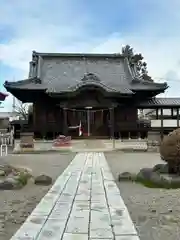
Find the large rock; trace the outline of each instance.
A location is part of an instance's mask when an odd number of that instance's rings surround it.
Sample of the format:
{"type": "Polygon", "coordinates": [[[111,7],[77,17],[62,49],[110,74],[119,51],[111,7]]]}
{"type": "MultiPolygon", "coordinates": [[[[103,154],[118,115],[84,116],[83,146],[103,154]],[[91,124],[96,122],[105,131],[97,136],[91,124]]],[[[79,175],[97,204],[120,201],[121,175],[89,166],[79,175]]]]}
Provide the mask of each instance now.
{"type": "Polygon", "coordinates": [[[1,170],[0,171],[0,177],[5,176],[5,171],[1,170]]]}
{"type": "Polygon", "coordinates": [[[48,185],[52,184],[52,178],[48,176],[43,174],[44,175],[37,176],[34,181],[35,184],[38,185],[48,185]]]}
{"type": "Polygon", "coordinates": [[[169,181],[170,187],[170,188],[175,189],[180,188],[180,176],[176,175],[163,174],[163,178],[169,181]]]}
{"type": "Polygon", "coordinates": [[[170,180],[170,184],[171,188],[177,189],[175,188],[180,188],[180,177],[176,177],[178,178],[173,178],[170,180]]]}
{"type": "Polygon", "coordinates": [[[16,179],[8,177],[9,178],[4,179],[6,180],[0,181],[0,190],[7,190],[18,189],[22,188],[22,184],[17,180],[19,179],[16,179]]]}
{"type": "Polygon", "coordinates": [[[135,181],[136,179],[136,174],[135,174],[128,172],[124,172],[120,174],[119,173],[118,180],[119,181],[130,181],[128,180],[132,181],[135,181]]]}
{"type": "Polygon", "coordinates": [[[139,173],[137,175],[137,181],[142,183],[144,185],[150,187],[170,188],[170,181],[162,176],[157,172],[155,172],[150,168],[145,168],[141,169],[139,173]]]}
{"type": "Polygon", "coordinates": [[[11,190],[15,187],[14,186],[11,182],[8,182],[4,180],[3,180],[1,181],[0,182],[0,190],[11,190]]]}
{"type": "Polygon", "coordinates": [[[142,169],[141,169],[139,173],[137,175],[137,179],[139,180],[143,179],[141,180],[147,179],[145,180],[150,180],[152,177],[153,174],[155,177],[156,173],[152,171],[152,168],[144,168],[142,169]]]}
{"type": "Polygon", "coordinates": [[[7,164],[2,164],[4,165],[0,165],[0,171],[4,171],[5,172],[5,176],[6,175],[10,174],[13,170],[13,167],[7,164]]]}
{"type": "Polygon", "coordinates": [[[157,172],[163,174],[169,173],[167,172],[169,171],[168,168],[169,170],[168,164],[158,164],[154,166],[152,170],[152,171],[157,172]]]}

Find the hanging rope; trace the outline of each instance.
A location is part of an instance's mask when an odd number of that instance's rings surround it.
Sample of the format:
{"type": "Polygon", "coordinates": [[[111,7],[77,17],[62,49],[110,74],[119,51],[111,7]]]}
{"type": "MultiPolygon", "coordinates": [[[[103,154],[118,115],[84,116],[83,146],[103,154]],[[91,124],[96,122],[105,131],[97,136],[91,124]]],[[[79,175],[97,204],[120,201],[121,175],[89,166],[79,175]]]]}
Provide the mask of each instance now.
{"type": "Polygon", "coordinates": [[[109,108],[101,109],[94,110],[88,109],[80,109],[66,108],[62,108],[65,110],[76,112],[85,112],[89,111],[94,112],[98,112],[107,111],[108,110],[109,112],[109,108]]]}
{"type": "MultiPolygon", "coordinates": [[[[72,111],[74,115],[75,112],[83,113],[87,113],[88,111],[92,113],[101,112],[102,115],[103,113],[103,112],[108,110],[109,112],[109,108],[99,109],[95,110],[87,109],[81,109],[67,108],[62,108],[65,110],[72,111]]],[[[82,123],[79,123],[79,125],[69,125],[68,128],[71,129],[76,129],[80,128],[80,124],[82,123]]]]}

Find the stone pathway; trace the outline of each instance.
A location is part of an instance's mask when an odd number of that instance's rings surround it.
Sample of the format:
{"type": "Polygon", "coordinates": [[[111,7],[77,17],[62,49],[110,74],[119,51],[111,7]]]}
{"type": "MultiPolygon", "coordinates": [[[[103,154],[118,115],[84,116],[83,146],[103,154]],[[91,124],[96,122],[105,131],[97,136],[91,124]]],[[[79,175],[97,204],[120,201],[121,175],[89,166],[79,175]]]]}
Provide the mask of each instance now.
{"type": "Polygon", "coordinates": [[[79,153],[64,172],[56,181],[54,185],[37,206],[22,226],[10,240],[76,240],[96,240],[100,239],[123,240],[139,240],[137,233],[129,215],[128,211],[121,197],[118,189],[115,183],[103,153],[79,153]]]}

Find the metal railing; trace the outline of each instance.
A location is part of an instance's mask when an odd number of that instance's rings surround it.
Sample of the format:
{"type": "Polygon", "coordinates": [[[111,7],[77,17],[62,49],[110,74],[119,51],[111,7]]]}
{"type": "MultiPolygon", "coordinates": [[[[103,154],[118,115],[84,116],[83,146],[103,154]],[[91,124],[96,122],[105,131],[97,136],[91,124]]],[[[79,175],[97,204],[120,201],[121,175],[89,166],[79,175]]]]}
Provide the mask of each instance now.
{"type": "Polygon", "coordinates": [[[1,131],[3,132],[0,132],[0,156],[6,156],[8,153],[8,146],[13,146],[14,142],[14,135],[13,131],[5,133],[5,131],[1,131]]]}

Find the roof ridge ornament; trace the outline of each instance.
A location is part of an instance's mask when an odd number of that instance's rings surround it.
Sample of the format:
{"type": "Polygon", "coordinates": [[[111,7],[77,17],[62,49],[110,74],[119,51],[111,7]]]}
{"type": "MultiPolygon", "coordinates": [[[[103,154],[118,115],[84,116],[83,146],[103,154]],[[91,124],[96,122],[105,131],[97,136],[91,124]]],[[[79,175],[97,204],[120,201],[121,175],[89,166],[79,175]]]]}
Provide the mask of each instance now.
{"type": "Polygon", "coordinates": [[[88,81],[91,82],[101,82],[99,78],[93,73],[87,73],[83,75],[85,76],[81,79],[83,83],[84,82],[88,81]]]}
{"type": "Polygon", "coordinates": [[[36,84],[41,84],[42,82],[40,78],[35,77],[35,78],[32,79],[32,83],[33,82],[36,84]]]}

